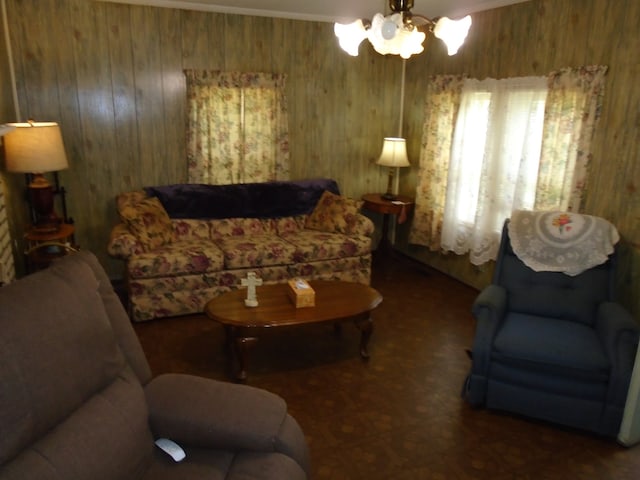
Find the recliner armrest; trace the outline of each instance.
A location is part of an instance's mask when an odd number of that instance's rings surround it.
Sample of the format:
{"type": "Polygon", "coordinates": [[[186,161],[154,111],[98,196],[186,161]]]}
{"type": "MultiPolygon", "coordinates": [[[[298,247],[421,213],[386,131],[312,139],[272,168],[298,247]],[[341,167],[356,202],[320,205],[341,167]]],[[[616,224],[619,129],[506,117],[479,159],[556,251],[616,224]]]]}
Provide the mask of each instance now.
{"type": "Polygon", "coordinates": [[[195,376],[179,374],[164,374],[155,378],[144,387],[148,405],[150,426],[154,436],[168,438],[184,446],[220,448],[228,450],[239,449],[264,452],[277,451],[286,454],[298,462],[303,469],[308,472],[308,453],[304,435],[293,418],[287,414],[287,405],[282,398],[270,392],[253,387],[222,382],[195,376]]]}
{"type": "Polygon", "coordinates": [[[604,302],[599,305],[596,320],[596,329],[606,351],[611,353],[620,347],[619,342],[623,340],[621,336],[627,334],[631,335],[630,340],[637,342],[638,334],[640,327],[629,312],[620,304],[613,302],[604,302]]]}
{"type": "Polygon", "coordinates": [[[609,393],[609,402],[618,405],[624,405],[628,384],[634,364],[638,343],[640,327],[629,312],[620,304],[613,302],[602,302],[598,308],[595,327],[604,349],[612,364],[612,369],[609,393]]]}
{"type": "Polygon", "coordinates": [[[492,284],[482,290],[474,302],[472,308],[472,312],[476,317],[480,316],[483,310],[488,310],[490,316],[500,319],[504,316],[507,303],[507,294],[505,288],[492,284]]]}
{"type": "Polygon", "coordinates": [[[484,402],[486,385],[481,386],[480,383],[486,383],[493,340],[505,315],[507,300],[507,291],[502,287],[492,284],[483,289],[476,299],[472,307],[472,312],[476,319],[476,332],[472,349],[473,354],[472,375],[475,379],[475,383],[472,403],[479,404],[484,402]]]}

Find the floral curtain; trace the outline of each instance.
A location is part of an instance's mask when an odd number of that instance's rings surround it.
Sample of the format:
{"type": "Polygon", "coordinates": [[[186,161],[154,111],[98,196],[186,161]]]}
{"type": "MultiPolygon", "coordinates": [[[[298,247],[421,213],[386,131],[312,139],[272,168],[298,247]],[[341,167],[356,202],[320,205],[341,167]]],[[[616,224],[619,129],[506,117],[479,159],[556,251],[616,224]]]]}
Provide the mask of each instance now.
{"type": "MultiPolygon", "coordinates": [[[[591,155],[590,146],[595,126],[601,110],[606,66],[567,68],[550,74],[546,79],[547,87],[541,143],[534,197],[531,208],[538,210],[580,210],[588,172],[588,165],[591,155]]],[[[443,245],[442,239],[444,212],[452,198],[448,196],[447,189],[451,189],[451,152],[461,103],[463,86],[468,80],[458,76],[437,76],[428,84],[425,116],[416,195],[416,208],[409,239],[410,243],[426,246],[434,251],[450,249],[458,253],[466,253],[472,244],[459,248],[450,248],[460,240],[454,235],[447,240],[450,245],[443,245]]],[[[490,239],[475,236],[476,251],[471,254],[471,263],[480,264],[494,257],[490,239]]],[[[478,228],[486,228],[486,217],[480,215],[478,228]]],[[[484,212],[494,209],[489,203],[484,212]]]]}
{"type": "Polygon", "coordinates": [[[188,179],[190,183],[222,184],[259,182],[289,179],[288,119],[284,89],[287,76],[275,74],[184,70],[187,81],[187,145],[188,179]]]}
{"type": "Polygon", "coordinates": [[[424,245],[435,251],[440,249],[443,213],[446,199],[447,181],[453,133],[460,101],[460,96],[464,81],[464,76],[456,75],[441,75],[433,77],[427,88],[427,99],[425,105],[425,119],[421,146],[414,215],[409,239],[410,243],[424,245]]]}
{"type": "Polygon", "coordinates": [[[591,144],[596,124],[601,112],[604,92],[604,81],[608,66],[587,66],[579,68],[567,68],[553,72],[548,77],[548,92],[545,113],[544,129],[535,206],[535,210],[548,210],[553,209],[573,211],[577,212],[581,211],[591,155],[591,144]]]}

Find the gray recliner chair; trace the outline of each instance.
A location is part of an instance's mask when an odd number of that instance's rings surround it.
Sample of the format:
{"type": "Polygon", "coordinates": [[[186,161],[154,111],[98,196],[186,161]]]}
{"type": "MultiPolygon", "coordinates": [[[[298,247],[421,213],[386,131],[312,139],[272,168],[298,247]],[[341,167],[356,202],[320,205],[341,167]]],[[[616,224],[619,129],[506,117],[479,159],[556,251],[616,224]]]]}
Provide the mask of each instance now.
{"type": "Polygon", "coordinates": [[[479,293],[472,310],[477,321],[472,353],[472,366],[462,393],[471,404],[514,413],[614,437],[619,431],[638,343],[639,327],[628,312],[614,300],[615,252],[603,263],[571,276],[558,271],[533,271],[514,253],[507,222],[504,226],[492,284],[479,293]]]}
{"type": "Polygon", "coordinates": [[[309,471],[308,451],[303,433],[280,397],[260,389],[181,374],[169,374],[152,377],[148,364],[127,316],[106,275],[94,255],[82,251],[63,258],[46,270],[36,273],[0,289],[0,479],[40,480],[159,479],[307,479],[309,471]],[[154,446],[154,440],[161,437],[176,441],[186,452],[186,458],[178,463],[154,446]]]}

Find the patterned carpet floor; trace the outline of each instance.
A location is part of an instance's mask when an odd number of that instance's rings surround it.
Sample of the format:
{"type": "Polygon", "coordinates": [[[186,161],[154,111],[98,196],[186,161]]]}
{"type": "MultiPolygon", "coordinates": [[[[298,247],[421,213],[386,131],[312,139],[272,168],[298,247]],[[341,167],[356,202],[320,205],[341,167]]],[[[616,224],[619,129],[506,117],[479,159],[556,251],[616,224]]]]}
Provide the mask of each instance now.
{"type": "MultiPolygon", "coordinates": [[[[385,298],[374,314],[374,332],[369,345],[371,360],[364,362],[358,354],[359,332],[346,324],[338,337],[330,325],[305,326],[276,331],[262,337],[251,353],[248,384],[267,389],[283,397],[304,431],[310,447],[314,479],[351,480],[396,479],[490,479],[494,480],[539,479],[640,479],[640,447],[624,448],[613,440],[497,412],[470,408],[459,396],[470,362],[464,350],[470,348],[475,325],[469,310],[477,291],[440,273],[404,260],[375,262],[372,284],[385,298]]],[[[145,322],[134,325],[154,373],[181,372],[229,381],[222,327],[200,315],[145,322]]]]}

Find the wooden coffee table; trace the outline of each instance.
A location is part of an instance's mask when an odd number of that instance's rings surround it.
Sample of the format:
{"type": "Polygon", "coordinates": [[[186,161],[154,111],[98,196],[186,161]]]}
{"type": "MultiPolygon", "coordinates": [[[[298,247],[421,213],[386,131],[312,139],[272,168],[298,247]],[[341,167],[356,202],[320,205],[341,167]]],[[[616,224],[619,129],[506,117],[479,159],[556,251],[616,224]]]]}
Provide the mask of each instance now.
{"type": "Polygon", "coordinates": [[[222,324],[225,328],[229,350],[238,367],[234,377],[243,382],[247,377],[249,349],[257,343],[259,335],[267,329],[279,327],[331,322],[337,325],[348,320],[353,321],[361,333],[360,354],[363,359],[369,359],[367,345],[373,330],[371,311],[381,303],[382,297],[379,292],[368,286],[358,283],[339,281],[309,281],[315,292],[315,307],[295,308],[287,294],[287,283],[259,286],[256,290],[259,307],[245,307],[246,289],[235,290],[222,294],[207,303],[204,310],[208,317],[222,324]]]}

